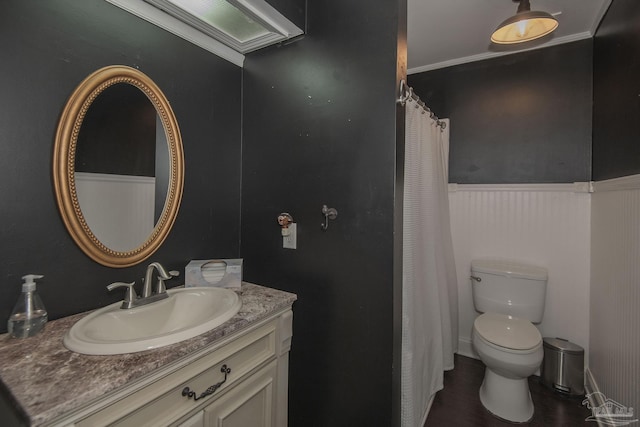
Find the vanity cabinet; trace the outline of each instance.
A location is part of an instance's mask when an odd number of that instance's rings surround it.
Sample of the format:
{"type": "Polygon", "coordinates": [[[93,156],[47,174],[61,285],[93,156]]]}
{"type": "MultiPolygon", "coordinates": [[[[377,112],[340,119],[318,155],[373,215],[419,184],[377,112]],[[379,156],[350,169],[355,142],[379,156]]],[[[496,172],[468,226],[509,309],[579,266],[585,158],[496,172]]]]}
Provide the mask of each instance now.
{"type": "Polygon", "coordinates": [[[276,387],[277,367],[275,361],[271,363],[224,395],[215,400],[196,415],[180,425],[180,427],[271,427],[277,425],[275,418],[276,412],[276,387]]]}
{"type": "Polygon", "coordinates": [[[271,316],[244,330],[237,332],[170,365],[158,369],[147,376],[57,420],[49,425],[62,426],[74,425],[80,427],[116,426],[245,427],[285,427],[287,423],[288,353],[290,349],[292,336],[292,312],[289,308],[271,316]],[[217,389],[205,397],[200,396],[211,386],[217,389]],[[186,387],[195,394],[190,396],[183,393],[186,387]]]}

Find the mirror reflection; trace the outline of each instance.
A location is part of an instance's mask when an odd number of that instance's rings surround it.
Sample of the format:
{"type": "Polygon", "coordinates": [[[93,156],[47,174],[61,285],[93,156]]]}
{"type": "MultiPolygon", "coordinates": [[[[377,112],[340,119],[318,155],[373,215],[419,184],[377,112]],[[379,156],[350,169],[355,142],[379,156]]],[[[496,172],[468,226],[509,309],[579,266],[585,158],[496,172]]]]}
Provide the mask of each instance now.
{"type": "Polygon", "coordinates": [[[170,166],[167,141],[163,126],[154,106],[145,94],[138,87],[125,83],[117,83],[105,89],[93,101],[87,111],[79,131],[76,152],[74,176],[79,205],[88,226],[96,237],[107,247],[115,251],[124,252],[133,250],[145,242],[152,233],[163,211],[169,183],[170,166]]]}
{"type": "Polygon", "coordinates": [[[123,268],[138,264],[151,256],[165,241],[176,219],[181,200],[184,180],[184,157],[181,137],[177,121],[169,102],[157,85],[141,71],[127,66],[115,65],[102,68],[87,76],[74,90],[62,111],[56,134],[53,156],[53,185],[61,217],[70,236],[84,253],[96,262],[109,267],[123,268]]]}

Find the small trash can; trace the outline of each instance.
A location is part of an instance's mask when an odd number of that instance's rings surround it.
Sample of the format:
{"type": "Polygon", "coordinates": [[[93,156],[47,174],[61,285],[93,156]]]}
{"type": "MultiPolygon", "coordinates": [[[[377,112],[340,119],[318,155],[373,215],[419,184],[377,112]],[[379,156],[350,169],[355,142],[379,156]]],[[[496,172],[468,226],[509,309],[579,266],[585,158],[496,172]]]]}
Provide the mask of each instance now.
{"type": "Polygon", "coordinates": [[[565,339],[545,337],[543,340],[544,356],[541,372],[541,380],[543,384],[551,388],[567,395],[578,396],[584,395],[584,349],[578,345],[571,342],[565,339]]]}

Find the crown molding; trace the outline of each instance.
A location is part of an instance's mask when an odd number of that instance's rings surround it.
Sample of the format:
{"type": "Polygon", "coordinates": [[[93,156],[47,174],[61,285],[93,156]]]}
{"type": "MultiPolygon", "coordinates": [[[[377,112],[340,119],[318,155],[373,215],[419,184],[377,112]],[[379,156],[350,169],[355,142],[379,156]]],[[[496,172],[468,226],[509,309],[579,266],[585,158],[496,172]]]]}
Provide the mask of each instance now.
{"type": "Polygon", "coordinates": [[[603,4],[601,8],[596,15],[596,18],[593,23],[591,29],[591,33],[594,37],[595,35],[597,30],[611,4],[612,0],[609,0],[604,3],[603,4]]]}
{"type": "Polygon", "coordinates": [[[516,51],[502,52],[487,52],[480,54],[463,57],[432,64],[428,64],[423,66],[411,68],[407,70],[407,74],[414,74],[453,66],[468,63],[504,56],[523,52],[535,50],[576,41],[592,38],[593,34],[589,31],[552,39],[552,40],[547,43],[533,47],[522,49],[516,51]]]}
{"type": "Polygon", "coordinates": [[[219,57],[228,61],[243,68],[244,56],[215,39],[195,29],[155,7],[141,0],[104,0],[106,1],[163,29],[212,53],[219,57]]]}

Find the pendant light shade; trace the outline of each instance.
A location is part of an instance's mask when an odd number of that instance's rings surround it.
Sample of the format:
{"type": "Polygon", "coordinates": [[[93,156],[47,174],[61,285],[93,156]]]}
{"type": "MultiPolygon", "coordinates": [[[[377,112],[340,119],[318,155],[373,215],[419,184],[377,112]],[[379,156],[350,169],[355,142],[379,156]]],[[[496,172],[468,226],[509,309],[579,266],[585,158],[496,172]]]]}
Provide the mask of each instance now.
{"type": "Polygon", "coordinates": [[[537,39],[553,32],[559,26],[557,21],[550,13],[539,11],[531,11],[529,0],[520,0],[517,13],[500,24],[491,37],[491,42],[499,44],[512,44],[525,42],[537,39]]]}

